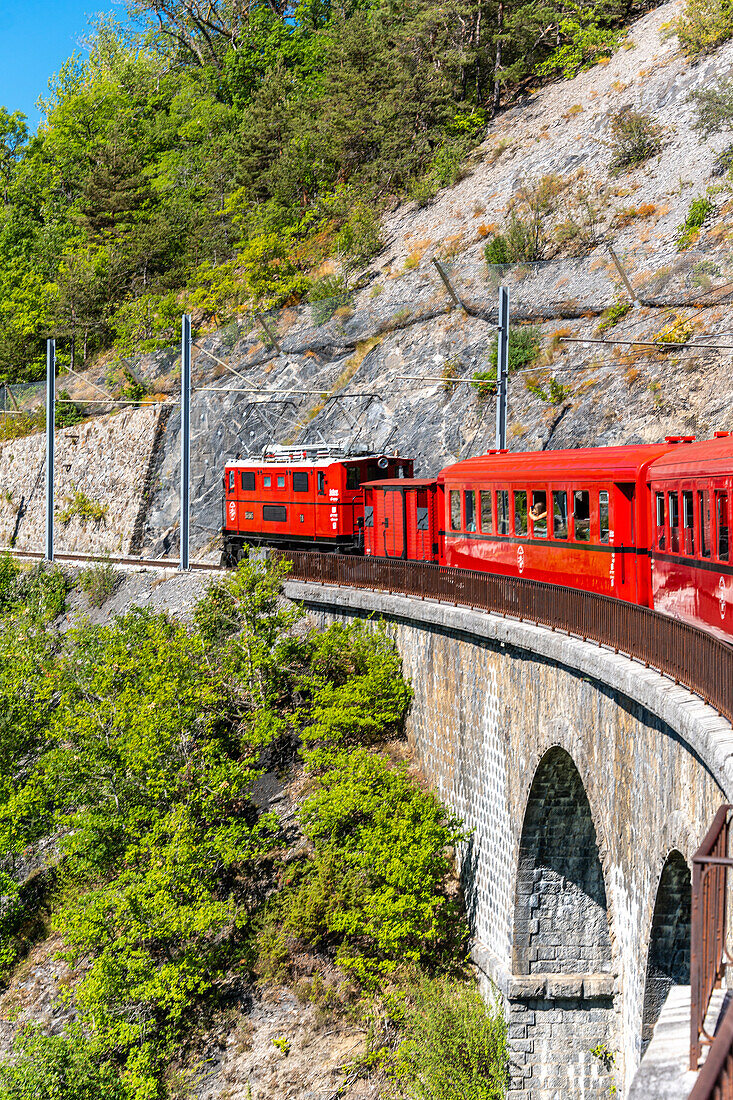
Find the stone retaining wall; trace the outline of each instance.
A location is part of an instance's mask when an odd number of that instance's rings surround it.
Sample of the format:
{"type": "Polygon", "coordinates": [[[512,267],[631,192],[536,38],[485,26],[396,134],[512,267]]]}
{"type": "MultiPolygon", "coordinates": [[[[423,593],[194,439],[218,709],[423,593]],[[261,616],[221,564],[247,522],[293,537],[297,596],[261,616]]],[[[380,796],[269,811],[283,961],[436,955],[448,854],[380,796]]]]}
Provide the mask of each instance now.
{"type": "MultiPolygon", "coordinates": [[[[129,553],[134,532],[140,525],[145,506],[146,490],[150,490],[148,472],[150,457],[154,450],[163,406],[154,405],[97,418],[56,432],[56,527],[55,548],[59,551],[97,553],[129,553]],[[73,515],[65,525],[60,516],[78,492],[105,511],[104,517],[97,521],[73,515]]],[[[34,435],[0,444],[0,546],[9,546],[16,531],[15,545],[18,549],[43,551],[45,543],[45,434],[34,435]]]]}

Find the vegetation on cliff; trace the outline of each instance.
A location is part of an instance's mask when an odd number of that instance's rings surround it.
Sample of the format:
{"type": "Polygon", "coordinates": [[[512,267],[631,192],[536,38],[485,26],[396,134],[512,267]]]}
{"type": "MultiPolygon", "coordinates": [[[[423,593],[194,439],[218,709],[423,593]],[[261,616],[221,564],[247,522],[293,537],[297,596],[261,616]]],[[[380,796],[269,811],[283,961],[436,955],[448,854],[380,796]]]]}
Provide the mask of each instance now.
{"type": "Polygon", "coordinates": [[[420,1092],[414,1082],[438,1081],[446,1063],[438,1053],[449,1025],[466,1037],[449,1064],[478,1100],[501,1097],[505,1071],[503,1025],[466,983],[466,929],[450,855],[463,836],[461,824],[389,756],[388,745],[399,739],[410,696],[393,643],[383,629],[334,626],[322,632],[307,629],[298,610],[282,602],[279,585],[286,567],[245,564],[199,602],[192,627],[139,608],[104,626],[81,625],[60,636],[49,626],[63,610],[67,584],[59,571],[21,572],[7,556],[0,560],[0,849],[2,853],[2,963],[7,980],[29,945],[54,927],[76,976],[67,993],[78,1015],[65,1034],[49,1036],[31,1026],[20,1031],[12,1058],[0,1066],[1,1100],[117,1100],[158,1100],[171,1095],[167,1070],[220,1006],[259,977],[293,983],[302,998],[315,998],[325,1009],[385,1023],[370,1044],[358,1071],[367,1075],[378,1068],[396,1095],[448,1097],[449,1091],[420,1092]],[[296,851],[284,822],[256,801],[257,778],[266,770],[300,775],[305,788],[298,812],[296,851]],[[297,984],[297,957],[306,952],[331,974],[327,989],[312,966],[309,982],[297,984]]]}
{"type": "Polygon", "coordinates": [[[41,369],[44,336],[58,336],[60,360],[78,365],[96,350],[115,344],[123,355],[172,342],[183,307],[217,320],[246,303],[277,306],[308,291],[323,257],[337,253],[348,282],[380,247],[379,211],[390,198],[407,195],[422,201],[459,178],[465,156],[500,103],[532,82],[592,65],[617,46],[623,25],[651,5],[650,0],[529,3],[519,0],[397,0],[364,0],[346,6],[319,0],[198,3],[194,0],[130,0],[129,22],[100,21],[86,57],[73,55],[51,82],[39,131],[30,136],[23,116],[0,108],[0,378],[28,377],[41,369]]]}

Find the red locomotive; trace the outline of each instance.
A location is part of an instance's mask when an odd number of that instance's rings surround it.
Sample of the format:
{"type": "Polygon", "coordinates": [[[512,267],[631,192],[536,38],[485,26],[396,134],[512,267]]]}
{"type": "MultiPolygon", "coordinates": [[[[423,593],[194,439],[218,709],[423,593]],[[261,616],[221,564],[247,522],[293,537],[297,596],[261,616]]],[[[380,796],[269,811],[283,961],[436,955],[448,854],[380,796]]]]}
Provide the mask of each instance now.
{"type": "Polygon", "coordinates": [[[668,437],[662,444],[526,453],[493,452],[446,467],[435,479],[412,479],[412,462],[392,456],[343,458],[321,465],[304,457],[297,463],[235,464],[227,468],[225,547],[229,560],[236,560],[245,542],[273,542],[290,546],[336,547],[376,557],[399,558],[525,577],[599,593],[646,606],[693,623],[729,641],[733,639],[733,567],[730,560],[729,529],[733,479],[733,436],[726,431],[703,443],[691,437],[668,437]],[[292,478],[300,469],[315,478],[296,490],[292,478]],[[236,479],[248,472],[248,489],[236,479]],[[277,520],[270,509],[280,506],[277,520]],[[273,478],[285,479],[276,487],[273,478]]]}
{"type": "Polygon", "coordinates": [[[413,462],[393,455],[367,454],[344,456],[336,447],[275,448],[258,460],[237,461],[226,466],[224,478],[223,564],[235,564],[243,555],[245,545],[269,544],[289,549],[312,549],[360,552],[363,548],[363,483],[381,478],[412,477],[413,462]]]}

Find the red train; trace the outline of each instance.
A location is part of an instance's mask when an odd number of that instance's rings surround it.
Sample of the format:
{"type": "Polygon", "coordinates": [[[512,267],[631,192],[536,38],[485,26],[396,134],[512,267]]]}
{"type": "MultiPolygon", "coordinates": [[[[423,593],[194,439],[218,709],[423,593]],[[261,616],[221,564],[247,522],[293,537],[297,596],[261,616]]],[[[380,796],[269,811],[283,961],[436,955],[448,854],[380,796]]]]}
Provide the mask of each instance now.
{"type": "MultiPolygon", "coordinates": [[[[332,543],[376,557],[393,557],[525,577],[588,590],[651,607],[704,628],[729,641],[733,639],[733,577],[729,541],[730,504],[733,493],[733,437],[721,432],[712,440],[697,443],[692,437],[669,437],[662,444],[513,454],[493,452],[446,467],[435,479],[413,479],[411,462],[391,456],[359,458],[359,486],[348,491],[339,484],[338,496],[345,509],[342,526],[333,527],[333,514],[319,529],[316,521],[311,545],[332,543]],[[378,482],[369,476],[380,461],[378,482]]],[[[225,539],[250,541],[228,497],[225,539]]],[[[304,542],[294,536],[302,519],[285,522],[285,540],[294,546],[304,542]]],[[[258,531],[258,541],[275,541],[268,532],[258,531]]],[[[356,460],[343,459],[330,465],[340,469],[356,460]]],[[[242,466],[227,467],[227,478],[242,466]]],[[[331,478],[349,477],[333,470],[331,478]]]]}

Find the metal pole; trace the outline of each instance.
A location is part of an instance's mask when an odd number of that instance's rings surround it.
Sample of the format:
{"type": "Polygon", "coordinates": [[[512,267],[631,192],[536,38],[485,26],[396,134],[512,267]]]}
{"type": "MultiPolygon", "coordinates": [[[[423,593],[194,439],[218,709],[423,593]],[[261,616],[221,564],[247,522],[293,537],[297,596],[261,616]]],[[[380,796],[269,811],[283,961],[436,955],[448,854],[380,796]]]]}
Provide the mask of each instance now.
{"type": "Polygon", "coordinates": [[[45,559],[51,563],[54,559],[54,459],[55,437],[55,340],[48,338],[47,343],[46,415],[46,536],[45,559]]]}
{"type": "Polygon", "coordinates": [[[438,273],[448,292],[455,305],[460,308],[463,308],[462,304],[451,283],[444,269],[437,259],[433,258],[432,262],[438,273]]]}
{"type": "Polygon", "coordinates": [[[181,470],[180,493],[180,556],[179,569],[186,572],[189,568],[190,496],[190,410],[191,388],[191,323],[190,316],[184,314],[182,318],[181,369],[181,470]]]}
{"type": "Polygon", "coordinates": [[[610,243],[606,243],[606,248],[612,259],[630,297],[633,302],[638,302],[638,297],[619,258],[610,243]]]}
{"type": "Polygon", "coordinates": [[[509,292],[507,287],[499,286],[499,293],[497,368],[496,442],[496,450],[506,450],[506,438],[508,407],[508,362],[509,340],[509,292]]]}

